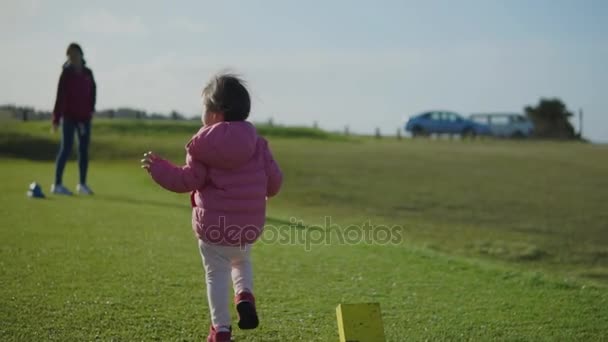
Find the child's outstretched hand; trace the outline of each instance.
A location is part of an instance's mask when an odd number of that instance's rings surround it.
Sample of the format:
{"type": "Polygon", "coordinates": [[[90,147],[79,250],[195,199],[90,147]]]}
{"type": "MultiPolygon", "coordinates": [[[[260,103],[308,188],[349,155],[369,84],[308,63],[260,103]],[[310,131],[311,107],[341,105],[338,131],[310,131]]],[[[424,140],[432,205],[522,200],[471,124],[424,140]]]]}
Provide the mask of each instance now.
{"type": "Polygon", "coordinates": [[[149,173],[152,166],[155,162],[159,160],[159,157],[155,154],[153,152],[149,151],[149,152],[144,153],[144,157],[141,161],[141,167],[147,171],[149,173]]]}

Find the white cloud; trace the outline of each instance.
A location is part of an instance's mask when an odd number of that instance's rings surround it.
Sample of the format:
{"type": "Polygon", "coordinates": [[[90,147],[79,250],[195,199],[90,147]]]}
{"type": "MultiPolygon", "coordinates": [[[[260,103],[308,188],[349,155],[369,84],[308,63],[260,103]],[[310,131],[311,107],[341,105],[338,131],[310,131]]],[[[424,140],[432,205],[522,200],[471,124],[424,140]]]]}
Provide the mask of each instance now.
{"type": "Polygon", "coordinates": [[[90,10],[78,17],[74,24],[73,29],[77,31],[83,31],[88,33],[107,34],[117,34],[140,35],[146,34],[148,31],[146,26],[140,16],[123,16],[117,15],[106,10],[101,9],[99,10],[90,10]]]}

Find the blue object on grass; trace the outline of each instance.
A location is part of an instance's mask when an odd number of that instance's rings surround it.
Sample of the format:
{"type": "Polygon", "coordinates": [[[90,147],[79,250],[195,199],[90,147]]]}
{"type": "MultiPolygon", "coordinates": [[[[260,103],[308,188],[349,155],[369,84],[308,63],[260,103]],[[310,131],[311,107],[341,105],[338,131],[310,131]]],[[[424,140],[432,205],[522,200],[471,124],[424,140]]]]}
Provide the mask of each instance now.
{"type": "Polygon", "coordinates": [[[34,198],[45,198],[45,196],[40,185],[38,183],[34,182],[30,184],[29,189],[27,193],[28,196],[34,198]]]}

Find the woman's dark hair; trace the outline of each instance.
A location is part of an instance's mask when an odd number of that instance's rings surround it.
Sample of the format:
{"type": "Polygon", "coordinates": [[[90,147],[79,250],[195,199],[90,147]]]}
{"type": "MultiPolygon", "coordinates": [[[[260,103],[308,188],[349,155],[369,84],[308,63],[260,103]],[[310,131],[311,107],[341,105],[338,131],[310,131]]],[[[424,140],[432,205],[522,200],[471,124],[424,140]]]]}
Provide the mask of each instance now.
{"type": "Polygon", "coordinates": [[[76,49],[81,53],[79,54],[84,55],[83,51],[80,45],[76,43],[72,42],[74,43],[69,44],[68,48],[66,50],[66,55],[70,53],[68,52],[72,49],[76,49]]]}
{"type": "Polygon", "coordinates": [[[249,93],[245,86],[245,82],[241,78],[236,75],[228,73],[222,73],[212,78],[205,87],[202,94],[205,107],[207,111],[222,113],[225,121],[243,121],[247,119],[250,112],[251,103],[249,93]]]}
{"type": "Polygon", "coordinates": [[[71,42],[66,50],[66,55],[69,55],[70,50],[74,49],[78,50],[80,54],[82,57],[82,64],[86,66],[86,62],[84,58],[84,54],[82,49],[80,45],[74,42],[71,42]]]}

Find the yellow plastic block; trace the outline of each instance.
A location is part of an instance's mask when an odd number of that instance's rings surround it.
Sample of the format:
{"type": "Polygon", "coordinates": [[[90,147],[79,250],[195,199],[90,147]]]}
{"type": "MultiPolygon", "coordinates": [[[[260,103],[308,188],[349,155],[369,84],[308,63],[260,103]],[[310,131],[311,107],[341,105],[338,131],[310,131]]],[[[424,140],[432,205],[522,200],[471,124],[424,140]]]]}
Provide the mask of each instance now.
{"type": "Polygon", "coordinates": [[[379,303],[362,303],[358,304],[340,304],[336,309],[340,342],[384,342],[385,339],[380,307],[379,303]]]}

